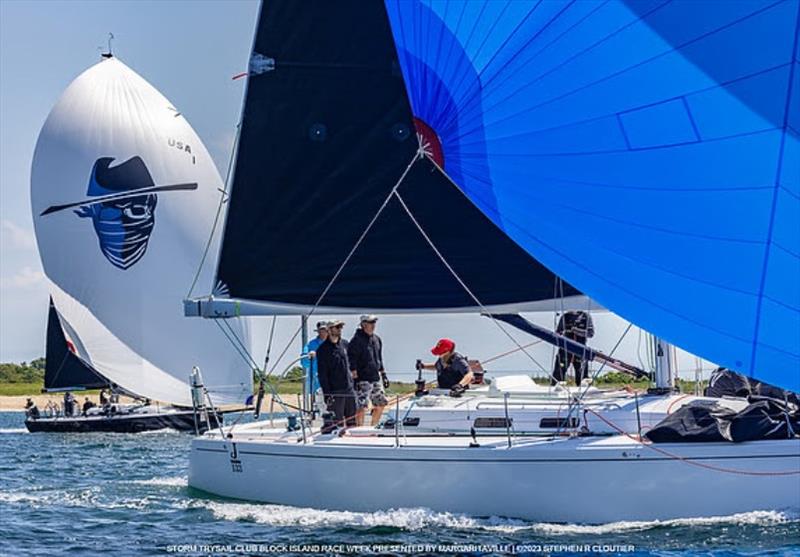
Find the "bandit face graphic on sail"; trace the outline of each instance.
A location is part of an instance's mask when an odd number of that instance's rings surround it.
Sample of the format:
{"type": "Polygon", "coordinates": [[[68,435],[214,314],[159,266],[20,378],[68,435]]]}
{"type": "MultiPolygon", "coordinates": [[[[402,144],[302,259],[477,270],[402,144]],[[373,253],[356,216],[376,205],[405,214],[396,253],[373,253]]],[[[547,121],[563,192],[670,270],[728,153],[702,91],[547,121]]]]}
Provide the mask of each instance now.
{"type": "Polygon", "coordinates": [[[135,156],[120,164],[111,167],[114,157],[104,157],[97,160],[93,166],[87,193],[89,199],[72,203],[52,206],[42,212],[42,216],[70,208],[79,207],[73,212],[82,218],[91,217],[102,253],[116,267],[125,270],[139,261],[145,254],[151,234],[155,225],[155,213],[158,192],[198,189],[196,183],[187,183],[156,186],[142,158],[135,156]]]}

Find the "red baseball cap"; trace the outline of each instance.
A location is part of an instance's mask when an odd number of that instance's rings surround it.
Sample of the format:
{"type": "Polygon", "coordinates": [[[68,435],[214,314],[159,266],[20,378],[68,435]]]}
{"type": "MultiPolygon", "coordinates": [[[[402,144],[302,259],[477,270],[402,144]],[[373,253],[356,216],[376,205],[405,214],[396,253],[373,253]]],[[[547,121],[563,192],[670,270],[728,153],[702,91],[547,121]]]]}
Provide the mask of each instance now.
{"type": "Polygon", "coordinates": [[[455,341],[445,338],[441,338],[437,343],[431,350],[431,353],[436,356],[440,356],[451,351],[455,350],[455,341]]]}

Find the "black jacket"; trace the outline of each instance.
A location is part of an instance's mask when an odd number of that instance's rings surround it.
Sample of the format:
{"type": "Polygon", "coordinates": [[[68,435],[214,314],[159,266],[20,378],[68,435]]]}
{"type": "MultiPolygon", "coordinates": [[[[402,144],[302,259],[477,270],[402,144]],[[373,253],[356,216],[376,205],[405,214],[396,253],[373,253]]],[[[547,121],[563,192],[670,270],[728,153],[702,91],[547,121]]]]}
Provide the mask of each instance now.
{"type": "Polygon", "coordinates": [[[569,338],[585,344],[587,339],[594,337],[594,328],[592,319],[588,312],[571,310],[564,313],[559,320],[556,330],[556,332],[569,338]]]}
{"type": "Polygon", "coordinates": [[[324,395],[353,393],[353,380],[350,371],[350,366],[348,358],[348,342],[342,338],[335,344],[328,339],[320,345],[316,352],[318,375],[324,395]]]}
{"type": "Polygon", "coordinates": [[[362,381],[375,382],[380,381],[380,373],[384,371],[382,356],[382,342],[379,336],[375,334],[370,335],[366,334],[362,329],[357,329],[349,344],[348,351],[348,356],[351,370],[357,371],[357,380],[362,381]]]}

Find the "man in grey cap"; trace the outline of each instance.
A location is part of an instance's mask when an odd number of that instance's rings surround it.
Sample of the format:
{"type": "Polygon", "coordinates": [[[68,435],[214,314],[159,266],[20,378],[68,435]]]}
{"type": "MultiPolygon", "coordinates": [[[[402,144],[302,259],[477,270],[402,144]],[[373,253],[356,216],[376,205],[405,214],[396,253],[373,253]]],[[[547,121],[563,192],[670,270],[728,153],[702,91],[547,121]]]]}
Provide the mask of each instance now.
{"type": "Polygon", "coordinates": [[[355,425],[356,404],[354,387],[347,354],[348,342],[340,337],[344,323],[341,319],[327,322],[328,337],[317,349],[317,362],[319,379],[328,410],[334,414],[337,425],[341,427],[355,425]]]}
{"type": "Polygon", "coordinates": [[[357,399],[357,407],[356,422],[358,426],[363,425],[365,412],[371,402],[373,407],[371,421],[372,426],[378,425],[384,409],[388,402],[384,389],[388,384],[382,358],[382,341],[375,331],[377,319],[376,315],[362,315],[360,319],[360,327],[356,331],[349,344],[348,355],[351,371],[355,380],[357,399]]]}

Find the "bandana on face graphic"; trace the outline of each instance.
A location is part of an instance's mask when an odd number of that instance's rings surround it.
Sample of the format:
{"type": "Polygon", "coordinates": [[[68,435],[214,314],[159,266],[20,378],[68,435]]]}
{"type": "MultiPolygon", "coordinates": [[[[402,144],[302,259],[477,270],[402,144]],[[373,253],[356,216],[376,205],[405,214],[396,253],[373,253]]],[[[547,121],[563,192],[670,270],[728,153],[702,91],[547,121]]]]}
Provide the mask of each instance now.
{"type": "Polygon", "coordinates": [[[90,199],[79,202],[50,207],[43,212],[42,216],[72,207],[79,207],[73,212],[82,218],[91,217],[102,253],[115,267],[125,270],[139,261],[145,254],[151,234],[155,225],[155,211],[157,203],[157,192],[180,190],[193,190],[197,188],[197,183],[177,184],[157,187],[141,157],[135,156],[120,164],[112,167],[113,157],[98,158],[93,167],[87,193],[90,199]]]}

